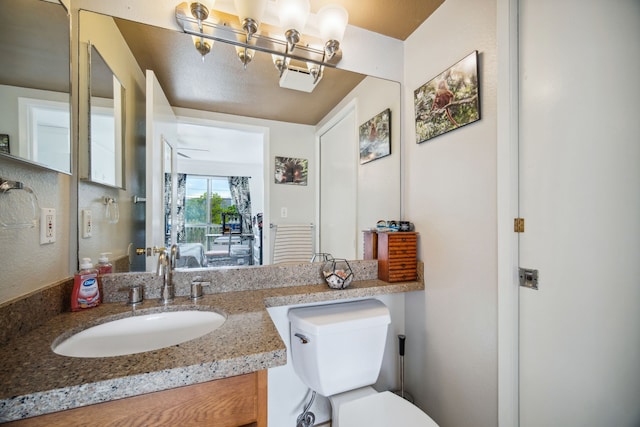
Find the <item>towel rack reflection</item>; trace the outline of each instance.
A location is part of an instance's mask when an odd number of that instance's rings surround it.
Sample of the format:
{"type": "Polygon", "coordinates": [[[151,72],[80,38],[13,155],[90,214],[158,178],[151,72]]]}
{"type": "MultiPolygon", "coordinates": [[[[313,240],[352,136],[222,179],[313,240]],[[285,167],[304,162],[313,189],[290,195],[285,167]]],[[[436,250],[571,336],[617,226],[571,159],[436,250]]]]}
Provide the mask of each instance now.
{"type": "Polygon", "coordinates": [[[36,226],[38,220],[39,206],[37,198],[32,189],[21,182],[0,178],[0,194],[2,197],[0,200],[0,228],[8,229],[23,228],[31,228],[36,226]]]}
{"type": "MultiPolygon", "coordinates": [[[[278,224],[276,224],[270,223],[270,228],[277,228],[278,226],[278,224]]],[[[315,224],[311,223],[308,225],[312,228],[315,226],[313,225],[315,224]]],[[[285,225],[284,223],[283,225],[285,225]]]]}

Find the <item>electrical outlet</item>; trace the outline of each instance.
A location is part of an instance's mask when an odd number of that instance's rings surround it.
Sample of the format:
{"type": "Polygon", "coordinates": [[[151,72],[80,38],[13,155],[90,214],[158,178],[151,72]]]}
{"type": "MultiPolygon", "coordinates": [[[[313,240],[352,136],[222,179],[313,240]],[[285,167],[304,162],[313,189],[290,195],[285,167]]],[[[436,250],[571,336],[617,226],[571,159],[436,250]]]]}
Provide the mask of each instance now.
{"type": "Polygon", "coordinates": [[[51,208],[41,208],[40,217],[40,244],[49,244],[55,242],[56,230],[56,222],[55,209],[51,208]]]}
{"type": "Polygon", "coordinates": [[[282,207],[281,210],[281,216],[282,218],[286,218],[288,215],[288,211],[287,207],[282,207]]]}
{"type": "Polygon", "coordinates": [[[82,237],[85,238],[90,238],[92,235],[92,214],[91,210],[82,210],[82,237]]]}

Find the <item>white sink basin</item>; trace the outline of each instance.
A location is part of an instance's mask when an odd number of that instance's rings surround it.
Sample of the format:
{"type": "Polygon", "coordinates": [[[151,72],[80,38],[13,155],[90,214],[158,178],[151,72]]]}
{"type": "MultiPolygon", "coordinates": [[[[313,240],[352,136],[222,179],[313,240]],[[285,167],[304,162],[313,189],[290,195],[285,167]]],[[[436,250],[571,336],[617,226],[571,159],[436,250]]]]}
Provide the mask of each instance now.
{"type": "Polygon", "coordinates": [[[94,326],[77,333],[59,343],[52,346],[54,352],[61,355],[75,357],[103,357],[127,355],[155,350],[179,344],[200,337],[217,329],[225,322],[226,318],[221,314],[211,311],[182,310],[138,315],[111,321],[94,326]]]}

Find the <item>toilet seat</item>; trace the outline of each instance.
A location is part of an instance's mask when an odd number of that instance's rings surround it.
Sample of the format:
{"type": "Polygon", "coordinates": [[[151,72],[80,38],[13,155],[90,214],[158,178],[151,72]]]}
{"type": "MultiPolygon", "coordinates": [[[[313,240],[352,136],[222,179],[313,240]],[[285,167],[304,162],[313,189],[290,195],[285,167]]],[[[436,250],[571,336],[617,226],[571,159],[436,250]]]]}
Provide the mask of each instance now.
{"type": "Polygon", "coordinates": [[[415,427],[439,427],[428,415],[412,404],[394,393],[386,391],[364,397],[342,404],[339,410],[339,423],[340,427],[385,427],[392,426],[415,427]]]}

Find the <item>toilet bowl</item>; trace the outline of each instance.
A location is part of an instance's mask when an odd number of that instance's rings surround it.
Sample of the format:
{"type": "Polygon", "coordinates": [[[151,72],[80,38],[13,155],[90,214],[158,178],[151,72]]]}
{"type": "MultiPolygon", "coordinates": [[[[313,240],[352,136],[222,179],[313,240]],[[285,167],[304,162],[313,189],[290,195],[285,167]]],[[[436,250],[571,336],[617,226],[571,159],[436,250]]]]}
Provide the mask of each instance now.
{"type": "Polygon", "coordinates": [[[429,416],[414,405],[397,395],[389,391],[385,391],[351,401],[343,404],[339,406],[337,417],[338,423],[332,423],[332,427],[359,427],[363,426],[372,427],[387,427],[391,426],[414,427],[439,427],[429,416]]]}
{"type": "Polygon", "coordinates": [[[425,413],[417,407],[394,393],[388,391],[378,392],[370,386],[352,391],[329,397],[332,408],[332,427],[387,427],[391,426],[414,427],[438,427],[436,423],[425,413]]]}
{"type": "Polygon", "coordinates": [[[417,427],[437,427],[436,423],[417,407],[392,392],[378,392],[370,386],[376,382],[380,371],[390,317],[388,308],[379,300],[364,300],[360,301],[291,309],[288,314],[290,322],[291,353],[295,372],[308,387],[329,399],[332,409],[332,427],[386,427],[390,426],[417,427]]]}

